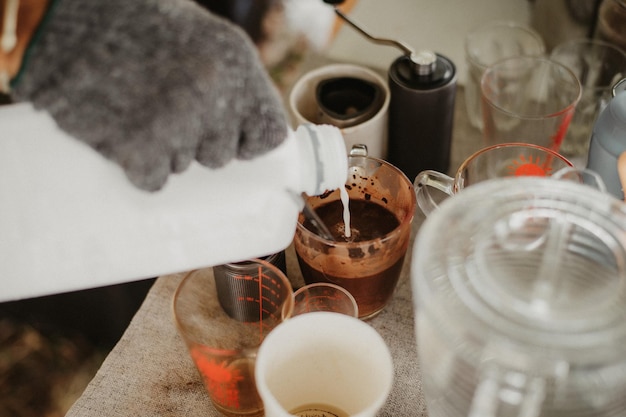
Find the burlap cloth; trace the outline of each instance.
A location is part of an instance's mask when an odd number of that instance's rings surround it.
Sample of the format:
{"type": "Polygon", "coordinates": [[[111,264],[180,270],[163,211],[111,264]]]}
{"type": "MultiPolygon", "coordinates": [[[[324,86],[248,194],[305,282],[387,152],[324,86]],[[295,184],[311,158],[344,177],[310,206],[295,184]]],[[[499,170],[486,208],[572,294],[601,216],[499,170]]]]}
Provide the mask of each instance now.
{"type": "MultiPolygon", "coordinates": [[[[148,296],[121,339],[110,353],[97,373],[84,392],[65,416],[70,417],[196,416],[220,416],[209,400],[199,375],[173,322],[171,306],[173,294],[184,274],[161,276],[155,283],[148,296]]],[[[399,283],[392,299],[383,312],[368,322],[379,332],[388,344],[394,360],[395,376],[393,390],[378,416],[415,417],[427,416],[423,399],[414,328],[414,317],[410,283],[411,245],[407,254],[399,283]]],[[[456,100],[451,169],[455,170],[465,158],[481,146],[480,133],[469,126],[466,115],[463,92],[460,88],[456,100]]],[[[292,247],[287,252],[288,274],[296,287],[300,285],[301,277],[292,247]]],[[[412,242],[415,237],[424,218],[418,207],[413,226],[412,242]]]]}

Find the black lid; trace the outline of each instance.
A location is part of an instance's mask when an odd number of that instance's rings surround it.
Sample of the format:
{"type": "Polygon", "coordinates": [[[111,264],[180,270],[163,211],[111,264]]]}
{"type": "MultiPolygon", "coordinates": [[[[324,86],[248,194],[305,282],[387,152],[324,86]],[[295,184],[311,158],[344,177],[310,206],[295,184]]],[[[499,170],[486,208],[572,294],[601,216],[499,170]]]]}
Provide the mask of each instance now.
{"type": "Polygon", "coordinates": [[[451,60],[441,55],[425,51],[417,54],[418,57],[401,56],[392,63],[389,72],[389,76],[398,83],[410,88],[424,90],[436,89],[447,84],[455,75],[456,69],[451,60]]]}

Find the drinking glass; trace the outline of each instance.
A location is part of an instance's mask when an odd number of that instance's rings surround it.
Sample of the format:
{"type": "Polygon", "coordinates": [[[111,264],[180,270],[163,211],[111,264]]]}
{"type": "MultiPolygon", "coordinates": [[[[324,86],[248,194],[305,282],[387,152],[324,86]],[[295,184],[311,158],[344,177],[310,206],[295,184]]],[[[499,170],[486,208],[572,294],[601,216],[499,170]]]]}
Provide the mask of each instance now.
{"type": "Polygon", "coordinates": [[[615,46],[599,40],[581,39],[571,41],[557,45],[551,52],[550,58],[565,65],[575,73],[582,85],[582,95],[575,112],[564,140],[560,148],[560,153],[582,168],[586,164],[592,130],[597,117],[600,112],[612,98],[612,88],[615,83],[626,75],[626,53],[615,46]]]}
{"type": "Polygon", "coordinates": [[[336,284],[348,290],[356,300],[360,319],[368,319],[381,312],[392,296],[400,275],[409,241],[416,200],[411,182],[398,168],[383,160],[367,156],[353,150],[349,157],[349,174],[346,188],[349,204],[351,237],[345,238],[344,208],[340,190],[308,198],[308,203],[319,215],[334,235],[333,241],[322,237],[309,223],[305,215],[301,214],[297,223],[294,246],[305,283],[326,282],[336,284]]]}
{"type": "Polygon", "coordinates": [[[545,46],[541,36],[532,28],[513,21],[493,21],[470,32],[465,39],[465,53],[467,68],[467,74],[465,84],[465,101],[469,122],[478,129],[482,129],[482,118],[480,84],[483,73],[488,66],[502,59],[515,56],[540,56],[545,54],[545,46]]]}
{"type": "Polygon", "coordinates": [[[294,307],[293,316],[319,311],[333,312],[339,313],[358,318],[358,306],[353,296],[344,288],[334,284],[322,282],[305,285],[294,292],[294,307]]]}
{"type": "Polygon", "coordinates": [[[205,268],[190,272],[182,280],[174,295],[173,308],[175,323],[201,376],[210,398],[216,410],[228,417],[260,417],[264,415],[263,403],[257,392],[254,376],[254,369],[257,350],[269,332],[293,314],[293,291],[290,281],[280,269],[266,261],[256,259],[236,264],[230,264],[229,271],[220,273],[220,284],[228,287],[227,298],[219,297],[213,268],[205,268]]]}
{"type": "MultiPolygon", "coordinates": [[[[424,214],[428,215],[438,208],[438,202],[457,193],[467,187],[491,179],[507,177],[540,176],[550,176],[565,168],[570,168],[574,165],[561,155],[549,149],[540,146],[524,143],[507,143],[486,147],[476,152],[466,159],[458,169],[453,178],[443,173],[431,170],[422,171],[415,179],[414,184],[417,196],[417,203],[424,214]],[[442,195],[433,194],[438,190],[442,195]]],[[[570,173],[572,177],[574,173],[570,173]]]]}
{"type": "Polygon", "coordinates": [[[542,146],[558,152],[566,133],[581,95],[581,86],[576,76],[568,67],[555,61],[539,57],[512,57],[497,62],[486,69],[481,80],[481,87],[483,103],[483,135],[487,145],[511,142],[526,142],[542,146]]]}

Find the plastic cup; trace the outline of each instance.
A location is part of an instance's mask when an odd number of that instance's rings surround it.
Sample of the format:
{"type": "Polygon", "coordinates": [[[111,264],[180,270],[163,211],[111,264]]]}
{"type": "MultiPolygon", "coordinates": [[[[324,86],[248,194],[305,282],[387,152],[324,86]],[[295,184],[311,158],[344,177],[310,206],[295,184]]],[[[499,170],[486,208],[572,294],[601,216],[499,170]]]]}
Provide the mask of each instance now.
{"type": "Polygon", "coordinates": [[[227,277],[235,283],[230,286],[230,308],[228,313],[222,308],[217,293],[213,267],[194,271],[185,276],[174,295],[173,312],[176,325],[201,376],[212,403],[219,412],[230,417],[250,416],[259,417],[264,415],[263,404],[257,392],[254,376],[254,369],[257,350],[268,333],[292,314],[293,306],[293,291],[289,280],[277,267],[263,260],[246,261],[246,272],[241,274],[233,273],[227,277]],[[252,272],[250,265],[256,266],[252,272]]]}
{"type": "Polygon", "coordinates": [[[392,388],[394,371],[390,351],[382,338],[373,327],[358,319],[342,314],[327,312],[315,312],[295,317],[281,324],[267,337],[259,350],[256,365],[256,383],[264,403],[267,417],[320,416],[353,417],[374,417],[384,403],[392,388]]]}
{"type": "Polygon", "coordinates": [[[409,243],[412,221],[416,204],[416,199],[411,182],[399,169],[385,161],[352,152],[349,158],[349,178],[346,184],[347,193],[350,200],[351,236],[344,239],[343,207],[339,189],[321,196],[310,197],[307,201],[318,214],[323,213],[322,219],[336,236],[336,240],[324,239],[309,226],[303,213],[299,216],[294,242],[294,246],[304,281],[308,284],[319,282],[336,284],[348,290],[357,301],[360,319],[368,319],[380,313],[391,298],[398,282],[409,243]]]}

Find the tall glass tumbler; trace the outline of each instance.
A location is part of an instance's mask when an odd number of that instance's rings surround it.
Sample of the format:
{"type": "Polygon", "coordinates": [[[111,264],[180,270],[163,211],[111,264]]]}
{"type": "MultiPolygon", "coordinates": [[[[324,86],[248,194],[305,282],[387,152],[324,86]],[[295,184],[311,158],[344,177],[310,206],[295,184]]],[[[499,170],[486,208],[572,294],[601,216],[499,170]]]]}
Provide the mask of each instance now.
{"type": "Polygon", "coordinates": [[[586,162],[592,129],[598,115],[611,99],[612,86],[626,75],[626,53],[614,45],[599,40],[579,39],[557,45],[552,51],[550,58],[567,66],[575,73],[582,85],[582,95],[565,138],[560,148],[561,153],[580,166],[584,166],[586,162]]]}
{"type": "Polygon", "coordinates": [[[581,85],[575,74],[566,66],[550,59],[538,57],[513,57],[499,61],[486,69],[481,81],[483,120],[484,124],[483,135],[487,145],[514,142],[525,142],[545,147],[558,152],[574,114],[576,106],[581,96],[581,85]]]}
{"type": "Polygon", "coordinates": [[[465,84],[465,101],[469,122],[478,129],[482,129],[482,117],[480,84],[483,73],[488,66],[502,59],[517,56],[541,56],[545,54],[545,46],[542,37],[532,28],[513,21],[493,21],[469,32],[465,39],[465,53],[467,69],[465,84]]]}

